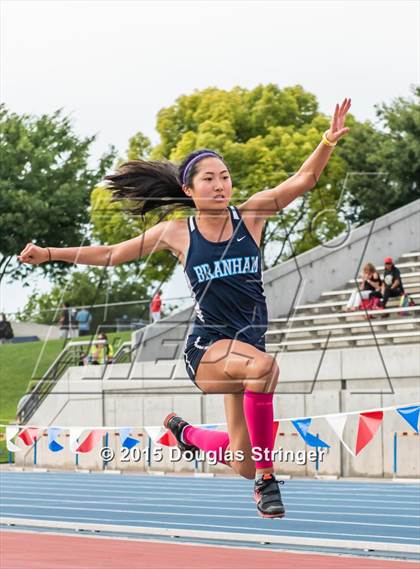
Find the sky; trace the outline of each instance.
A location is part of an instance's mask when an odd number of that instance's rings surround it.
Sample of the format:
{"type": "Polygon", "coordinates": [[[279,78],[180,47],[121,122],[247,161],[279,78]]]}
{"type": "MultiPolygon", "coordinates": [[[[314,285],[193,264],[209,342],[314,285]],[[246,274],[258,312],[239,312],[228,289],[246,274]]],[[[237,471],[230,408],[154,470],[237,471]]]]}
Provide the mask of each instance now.
{"type": "MultiPolygon", "coordinates": [[[[1,50],[0,57],[1,99],[12,112],[38,115],[52,112],[59,108],[72,117],[75,132],[81,136],[98,135],[92,149],[92,165],[112,143],[122,155],[126,152],[129,138],[140,130],[156,143],[155,121],[158,110],[174,103],[177,97],[210,86],[227,89],[238,85],[250,89],[259,84],[275,83],[281,87],[299,84],[316,95],[322,112],[330,115],[336,103],[347,96],[352,97],[352,112],[358,121],[375,119],[375,104],[410,95],[410,85],[419,83],[419,3],[415,1],[273,1],[213,0],[209,2],[197,0],[177,1],[39,1],[1,0],[1,50]]],[[[40,279],[29,287],[2,284],[0,290],[0,308],[10,313],[22,308],[31,289],[48,290],[49,284],[40,279]]],[[[163,290],[170,296],[176,296],[175,291],[187,294],[181,271],[163,290]]]]}

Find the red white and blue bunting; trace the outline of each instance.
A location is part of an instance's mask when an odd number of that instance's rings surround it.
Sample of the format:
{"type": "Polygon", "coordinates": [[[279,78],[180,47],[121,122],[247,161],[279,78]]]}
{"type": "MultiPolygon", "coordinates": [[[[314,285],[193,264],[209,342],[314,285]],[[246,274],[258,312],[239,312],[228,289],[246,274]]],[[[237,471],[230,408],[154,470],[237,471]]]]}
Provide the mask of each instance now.
{"type": "MultiPolygon", "coordinates": [[[[130,449],[142,442],[137,437],[142,435],[138,431],[145,431],[153,444],[162,446],[175,446],[177,442],[173,434],[168,430],[160,426],[128,427],[90,427],[38,426],[0,425],[6,429],[6,439],[7,449],[11,452],[19,452],[34,445],[42,436],[48,436],[48,449],[52,452],[58,452],[63,451],[65,447],[59,440],[62,435],[69,437],[69,449],[76,454],[89,453],[97,447],[107,433],[113,433],[119,435],[121,446],[130,449]]],[[[395,411],[418,435],[419,429],[420,403],[415,405],[395,406],[363,411],[356,411],[297,418],[276,419],[273,424],[273,436],[274,440],[280,423],[291,423],[304,442],[309,446],[317,448],[330,448],[330,443],[321,439],[319,435],[309,432],[314,419],[324,419],[349,453],[353,456],[357,456],[374,438],[383,420],[384,412],[395,411]],[[358,415],[358,426],[354,450],[345,440],[343,435],[348,417],[358,415]]],[[[226,425],[221,423],[195,425],[204,428],[215,429],[226,425]]]]}

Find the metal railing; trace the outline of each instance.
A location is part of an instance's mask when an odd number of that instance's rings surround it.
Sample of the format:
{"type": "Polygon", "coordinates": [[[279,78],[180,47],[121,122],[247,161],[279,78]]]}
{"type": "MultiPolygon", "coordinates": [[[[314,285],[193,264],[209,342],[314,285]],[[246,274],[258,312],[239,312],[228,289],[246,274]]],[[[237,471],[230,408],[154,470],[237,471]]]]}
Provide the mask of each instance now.
{"type": "Polygon", "coordinates": [[[131,363],[132,359],[132,345],[131,341],[127,341],[123,343],[122,343],[117,350],[113,358],[113,362],[111,363],[131,363]]]}
{"type": "MultiPolygon", "coordinates": [[[[26,394],[26,399],[19,406],[17,413],[17,419],[20,424],[27,422],[69,367],[84,365],[84,358],[92,345],[92,341],[80,341],[76,342],[69,342],[31,391],[32,392],[26,394]]],[[[131,362],[131,342],[128,341],[121,344],[118,348],[112,360],[108,365],[115,363],[127,363],[131,362]]],[[[106,344],[106,340],[95,340],[94,345],[106,344]]]]}

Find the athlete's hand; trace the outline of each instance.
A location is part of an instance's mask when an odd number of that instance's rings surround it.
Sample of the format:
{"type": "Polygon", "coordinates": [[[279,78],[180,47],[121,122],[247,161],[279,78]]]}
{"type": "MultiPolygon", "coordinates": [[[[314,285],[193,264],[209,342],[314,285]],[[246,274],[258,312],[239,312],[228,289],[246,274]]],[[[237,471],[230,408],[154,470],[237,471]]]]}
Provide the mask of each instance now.
{"type": "Polygon", "coordinates": [[[326,135],[328,140],[333,143],[337,142],[340,138],[348,133],[350,129],[346,127],[344,127],[346,115],[351,106],[351,99],[345,98],[341,105],[336,104],[334,114],[331,121],[330,127],[326,135]]]}
{"type": "Polygon", "coordinates": [[[29,242],[22,251],[17,257],[19,261],[23,263],[27,263],[32,265],[36,265],[49,261],[48,249],[37,246],[29,242]]]}

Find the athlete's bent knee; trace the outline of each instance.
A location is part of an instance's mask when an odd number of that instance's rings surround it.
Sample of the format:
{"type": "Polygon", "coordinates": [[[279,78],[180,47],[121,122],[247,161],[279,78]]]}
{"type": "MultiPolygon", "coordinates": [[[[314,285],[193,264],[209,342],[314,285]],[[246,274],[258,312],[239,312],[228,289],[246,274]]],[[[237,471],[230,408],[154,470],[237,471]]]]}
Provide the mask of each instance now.
{"type": "Polygon", "coordinates": [[[278,365],[275,359],[268,355],[265,355],[257,361],[251,378],[247,378],[244,382],[245,388],[253,391],[262,392],[269,392],[275,389],[279,375],[279,370],[278,365]]]}
{"type": "Polygon", "coordinates": [[[259,363],[261,375],[268,377],[274,377],[278,376],[279,370],[278,365],[275,359],[271,355],[266,354],[261,360],[260,365],[259,363]]]}

